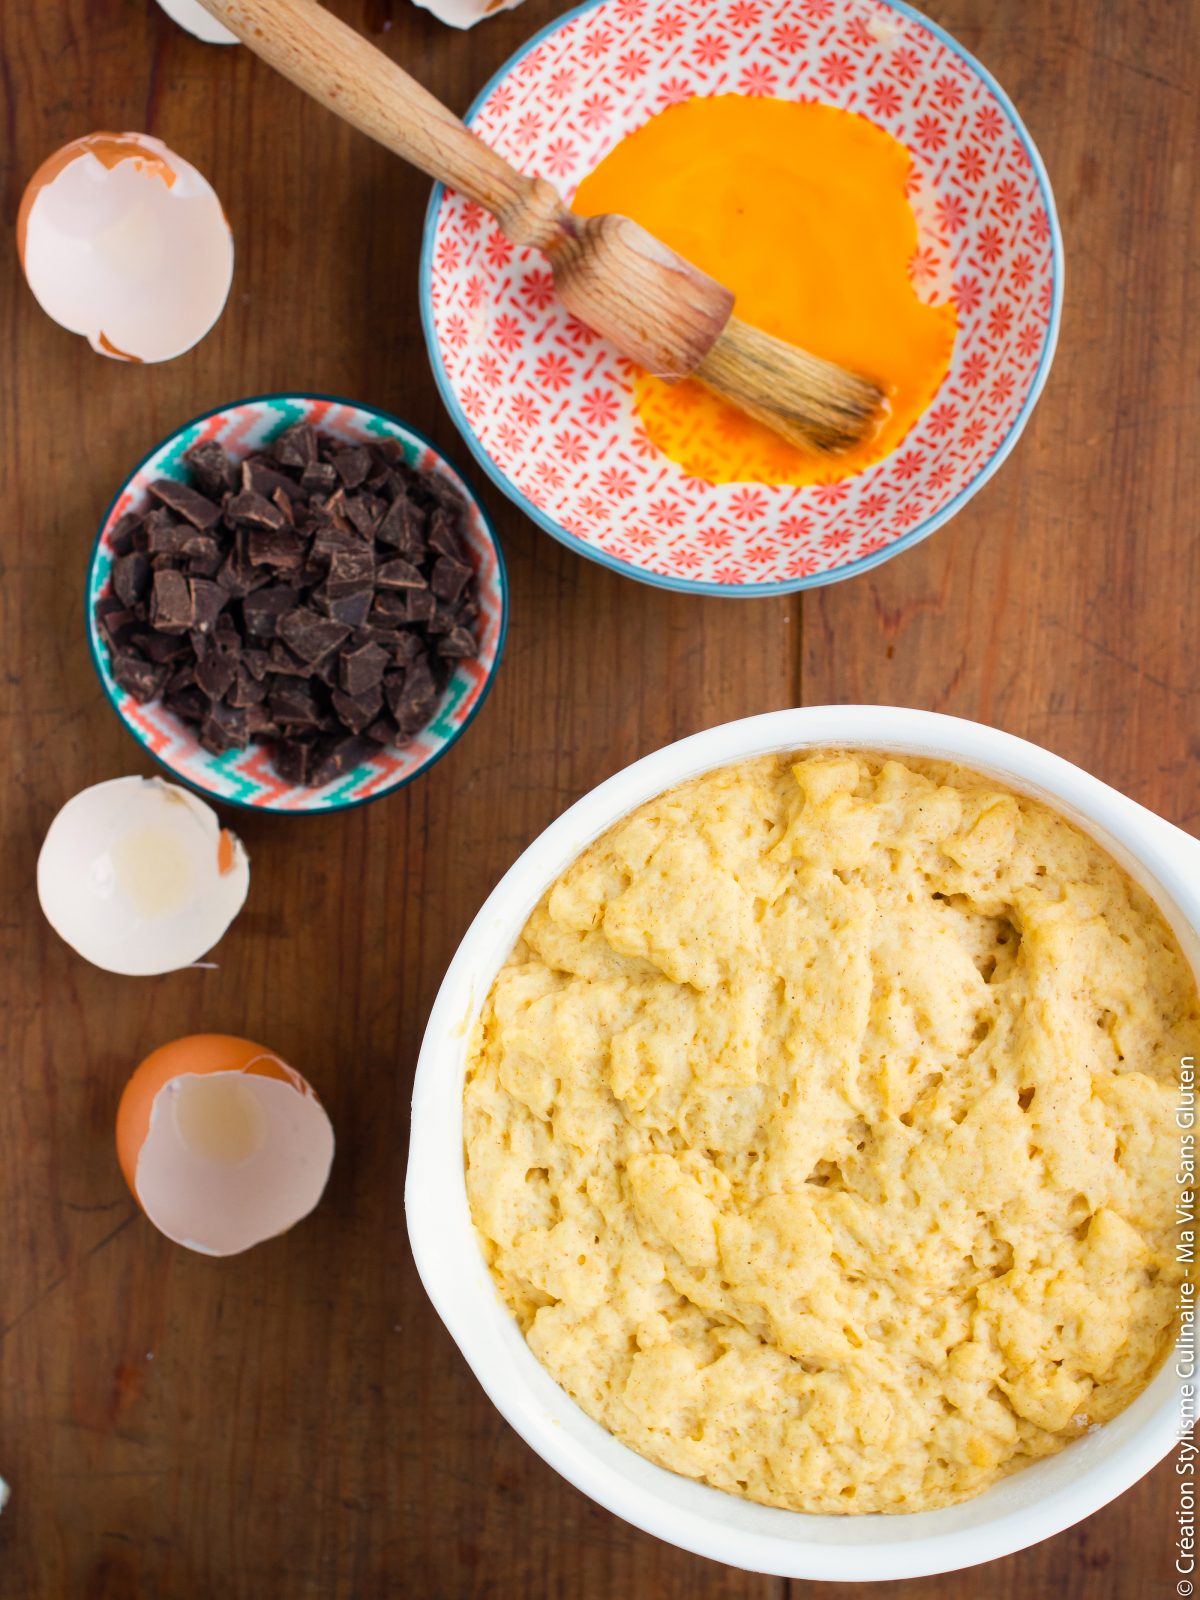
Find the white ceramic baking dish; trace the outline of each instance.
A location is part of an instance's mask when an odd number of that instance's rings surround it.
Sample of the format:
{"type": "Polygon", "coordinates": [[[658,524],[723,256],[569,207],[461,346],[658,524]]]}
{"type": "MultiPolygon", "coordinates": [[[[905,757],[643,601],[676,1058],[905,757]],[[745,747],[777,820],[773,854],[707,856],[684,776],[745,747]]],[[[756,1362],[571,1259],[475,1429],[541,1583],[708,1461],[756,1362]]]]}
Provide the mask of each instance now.
{"type": "Polygon", "coordinates": [[[1031,743],[977,723],[910,709],[873,706],[829,706],[780,711],[716,727],[656,752],[623,770],[573,805],[523,853],[482,906],[450,966],[429,1019],[415,1079],[406,1205],[412,1249],[428,1295],[492,1401],[529,1444],[570,1482],[616,1515],[682,1548],[739,1567],[780,1576],[860,1582],[929,1575],[998,1558],[1057,1533],[1115,1498],[1170,1452],[1179,1430],[1179,1379],[1172,1356],[1139,1398],[1113,1421],[961,1505],[912,1515],[839,1517],[800,1514],[757,1505],[659,1468],[624,1446],[580,1410],[534,1357],[493,1287],[470,1224],[462,1157],[461,1102],[467,1041],[478,1008],[540,894],[590,842],[641,802],[698,773],[766,753],[826,747],[854,747],[958,761],[1048,802],[1086,829],[1151,893],[1172,925],[1192,966],[1200,974],[1200,843],[1077,767],[1031,743]]]}

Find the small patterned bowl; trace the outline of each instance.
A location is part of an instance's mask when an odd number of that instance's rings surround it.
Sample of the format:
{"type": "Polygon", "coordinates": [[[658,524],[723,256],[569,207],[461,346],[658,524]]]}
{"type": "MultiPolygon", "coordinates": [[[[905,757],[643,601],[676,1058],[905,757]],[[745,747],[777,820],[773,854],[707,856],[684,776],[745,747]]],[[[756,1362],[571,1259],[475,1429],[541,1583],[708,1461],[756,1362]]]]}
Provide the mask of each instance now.
{"type": "Polygon", "coordinates": [[[823,101],[864,115],[905,143],[913,157],[910,191],[921,237],[909,269],[921,295],[957,303],[959,327],[952,367],[936,400],[890,457],[850,479],[800,488],[689,479],[648,440],[633,411],[629,373],[612,348],[572,320],[555,301],[546,262],[534,252],[513,249],[480,208],[439,187],[430,202],[422,260],[422,310],[434,373],[447,406],[482,467],[535,522],[573,549],[617,571],[669,589],[709,594],[774,595],[825,584],[871,568],[942,526],[991,476],[1012,449],[1044,385],[1058,333],[1063,285],[1062,245],[1046,170],[1007,96],[987,71],[942,29],[899,0],[590,0],[537,34],[486,87],[467,118],[480,135],[519,166],[548,176],[567,195],[623,137],[675,100],[731,92],[823,101]]]}
{"type": "Polygon", "coordinates": [[[93,662],[110,703],[143,749],[177,778],[212,799],[250,809],[296,813],[327,812],[361,805],[404,786],[433,764],[459,739],[487,697],[503,652],[508,616],[507,579],[502,552],[487,514],[464,479],[423,434],[387,413],[332,397],[317,395],[268,395],[244,400],[194,418],[158,445],[126,480],[103,519],[92,554],[86,589],[86,623],[93,662]],[[243,751],[214,755],[201,748],[193,730],[157,703],[142,705],[112,680],[107,644],[99,629],[95,605],[108,588],[112,562],[110,534],[120,516],[147,503],[149,483],[158,477],[186,478],[183,453],[197,443],[217,439],[237,458],[265,445],[285,429],[303,421],[347,442],[395,439],[402,445],[409,465],[446,476],[463,494],[468,508],[467,537],[476,575],[481,650],[475,660],[458,662],[433,720],[416,738],[401,747],[383,747],[358,767],[321,788],[290,785],[277,775],[265,746],[255,743],[243,751]]]}

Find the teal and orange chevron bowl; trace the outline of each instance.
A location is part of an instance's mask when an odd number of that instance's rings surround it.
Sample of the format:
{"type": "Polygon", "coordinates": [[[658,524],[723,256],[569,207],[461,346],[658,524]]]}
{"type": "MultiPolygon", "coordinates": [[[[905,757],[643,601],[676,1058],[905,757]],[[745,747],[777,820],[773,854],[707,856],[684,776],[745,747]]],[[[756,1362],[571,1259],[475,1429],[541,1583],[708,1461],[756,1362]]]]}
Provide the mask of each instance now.
{"type": "Polygon", "coordinates": [[[462,475],[421,432],[386,412],[331,396],[274,394],[244,399],[193,418],[157,445],[126,479],[104,516],[94,545],[86,585],[86,628],[92,659],[108,700],[143,750],[177,779],[218,802],[254,810],[293,813],[331,812],[364,804],[403,787],[434,764],[462,736],[487,697],[502,657],[508,618],[508,585],[503,556],[489,516],[462,475]],[[141,704],[113,681],[107,644],[99,629],[96,605],[109,588],[113,556],[110,540],[117,521],[126,511],[140,511],[149,501],[149,484],[160,477],[187,479],[184,453],[197,443],[218,440],[236,460],[270,443],[280,432],[302,421],[349,443],[387,439],[398,441],[410,466],[445,476],[466,501],[466,535],[476,580],[479,651],[475,659],[457,663],[434,717],[418,736],[402,746],[381,747],[358,766],[322,787],[298,787],[280,778],[263,743],[215,756],[200,745],[194,730],[158,703],[141,704]]]}

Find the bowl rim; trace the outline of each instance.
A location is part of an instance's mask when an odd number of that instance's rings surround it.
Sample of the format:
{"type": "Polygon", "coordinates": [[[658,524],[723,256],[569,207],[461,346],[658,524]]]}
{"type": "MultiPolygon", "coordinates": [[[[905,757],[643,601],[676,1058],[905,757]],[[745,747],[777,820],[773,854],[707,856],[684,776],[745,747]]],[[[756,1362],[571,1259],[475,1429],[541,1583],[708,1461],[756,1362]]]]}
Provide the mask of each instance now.
{"type": "Polygon", "coordinates": [[[541,1367],[495,1292],[471,1225],[462,1172],[461,1058],[474,1019],[506,950],[544,889],[586,846],[639,804],[694,775],[775,751],[836,747],[930,756],[989,771],[1075,820],[1130,870],[1158,887],[1150,891],[1179,934],[1188,960],[1200,976],[1200,841],[1051,750],[986,724],[934,712],[891,706],[836,705],[785,709],[718,725],[654,751],[622,769],[574,802],[528,845],[488,897],[460,942],[431,1009],[414,1079],[405,1204],[410,1247],[426,1293],[490,1400],[530,1447],[572,1484],[617,1516],[684,1549],[743,1569],[796,1578],[858,1582],[928,1576],[995,1560],[1057,1534],[1114,1500],[1167,1455],[1179,1437],[1179,1379],[1172,1347],[1145,1390],[1098,1433],[993,1485],[984,1494],[1069,1458],[1075,1470],[1047,1491],[1032,1479],[1021,1502],[1004,1504],[979,1525],[919,1530],[914,1519],[944,1516],[958,1508],[907,1515],[813,1519],[847,1524],[844,1540],[784,1535],[779,1519],[804,1519],[808,1514],[756,1506],[755,1527],[731,1527],[693,1505],[679,1506],[666,1491],[671,1479],[725,1501],[732,1497],[650,1464],[590,1419],[541,1367]],[[866,1522],[891,1525],[895,1536],[875,1544],[854,1540],[854,1528],[866,1522]],[[554,1410],[582,1423],[583,1437],[561,1425],[554,1410]],[[497,1338],[497,1311],[509,1322],[512,1339],[497,1338]]]}
{"type": "Polygon", "coordinates": [[[209,802],[251,814],[267,814],[294,817],[320,817],[360,808],[400,791],[432,769],[462,738],[488,700],[505,653],[510,613],[510,591],[506,561],[492,516],[468,476],[425,431],[379,406],[314,390],[310,391],[269,391],[226,402],[198,413],[168,432],[126,473],[98,523],[86,569],[83,600],[85,633],[91,662],[107,702],[128,734],[157,766],[209,802]],[[93,628],[92,578],[101,550],[103,536],[116,507],[131,482],[155,456],[187,430],[229,410],[275,402],[296,404],[314,401],[347,407],[385,420],[422,444],[457,475],[478,513],[496,557],[500,612],[495,654],[478,697],[469,714],[437,750],[411,772],[359,799],[341,799],[328,805],[304,809],[295,809],[213,793],[150,748],[111,694],[98,653],[97,635],[93,628]]]}
{"type": "MultiPolygon", "coordinates": [[[[1011,99],[992,73],[943,27],[904,0],[876,0],[927,29],[982,80],[1009,119],[1031,162],[1049,223],[1052,266],[1052,302],[1041,357],[1026,397],[1005,438],[970,480],[946,505],[881,549],[834,569],[773,582],[733,585],[656,573],[622,560],[576,536],[534,504],[495,461],[476,434],[452,387],[436,329],[432,301],[432,273],[437,221],[447,186],[435,182],[426,210],[419,267],[419,295],[421,319],[430,366],[442,401],[477,463],[502,492],[542,530],[573,551],[621,575],[666,591],[732,599],[780,596],[822,587],[865,573],[924,540],[951,520],[990,480],[1012,453],[1045,387],[1056,350],[1061,325],[1065,279],[1064,243],[1051,185],[1043,159],[1011,99]]],[[[468,125],[501,82],[549,36],[609,0],[586,0],[541,27],[488,79],[463,116],[468,125]]]]}

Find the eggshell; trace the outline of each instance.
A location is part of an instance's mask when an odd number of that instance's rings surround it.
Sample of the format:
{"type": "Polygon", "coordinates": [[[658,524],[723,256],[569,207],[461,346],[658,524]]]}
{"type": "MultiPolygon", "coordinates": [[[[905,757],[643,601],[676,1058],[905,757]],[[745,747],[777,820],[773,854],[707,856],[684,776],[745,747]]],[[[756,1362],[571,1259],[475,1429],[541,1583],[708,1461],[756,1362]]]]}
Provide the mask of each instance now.
{"type": "Polygon", "coordinates": [[[265,1047],[235,1036],[211,1034],[183,1037],[155,1051],[140,1064],[127,1084],[117,1112],[116,1148],[124,1177],[149,1219],[171,1240],[201,1253],[222,1256],[238,1253],[287,1230],[316,1206],[326,1185],[334,1151],[334,1135],[327,1115],[304,1078],[265,1047]]]}
{"type": "Polygon", "coordinates": [[[238,37],[216,19],[196,0],[157,0],[158,5],[175,23],[203,42],[219,44],[235,44],[239,43],[238,37]]]}
{"type": "Polygon", "coordinates": [[[443,22],[461,29],[467,29],[490,16],[515,8],[522,0],[413,0],[418,6],[431,12],[443,22]]]}
{"type": "Polygon", "coordinates": [[[162,780],[127,777],[92,786],[70,799],[53,820],[38,857],[37,886],[42,909],[55,931],[80,955],[103,969],[125,975],[144,976],[176,970],[200,960],[221,938],[244,903],[249,888],[249,862],[241,842],[221,826],[214,810],[196,795],[162,780]]]}
{"type": "Polygon", "coordinates": [[[225,304],[233,273],[233,236],[216,195],[203,175],[159,140],[146,134],[100,132],[77,139],[48,158],[30,180],[17,213],[17,248],[29,287],[47,314],[69,330],[84,335],[98,352],[125,361],[156,362],[171,359],[192,347],[217,321],[225,304]]]}

